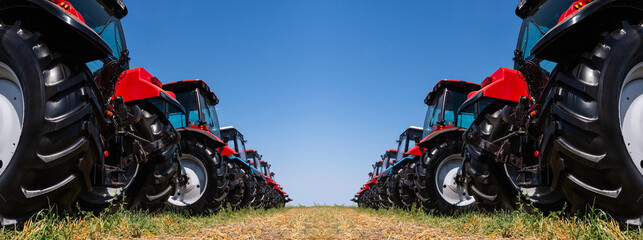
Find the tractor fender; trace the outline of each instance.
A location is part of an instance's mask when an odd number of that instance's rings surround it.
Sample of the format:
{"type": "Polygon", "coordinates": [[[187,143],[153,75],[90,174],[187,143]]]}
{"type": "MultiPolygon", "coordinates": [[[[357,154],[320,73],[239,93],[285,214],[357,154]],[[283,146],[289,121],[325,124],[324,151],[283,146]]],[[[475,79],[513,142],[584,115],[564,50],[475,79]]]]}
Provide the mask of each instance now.
{"type": "MultiPolygon", "coordinates": [[[[144,101],[149,101],[152,99],[157,99],[166,103],[184,113],[185,113],[184,107],[177,101],[174,92],[163,90],[159,81],[143,68],[135,68],[123,72],[116,83],[113,98],[122,97],[125,102],[144,101]]],[[[160,112],[165,112],[164,107],[154,104],[155,106],[160,107],[160,112]]]]}
{"type": "Polygon", "coordinates": [[[430,134],[424,139],[418,145],[424,149],[430,150],[434,146],[438,145],[447,141],[450,139],[461,138],[466,131],[466,129],[462,128],[450,128],[438,131],[437,131],[430,134]]]}
{"type": "Polygon", "coordinates": [[[572,15],[561,21],[542,37],[533,47],[530,54],[539,58],[557,62],[561,62],[568,51],[572,51],[575,46],[579,45],[585,41],[587,36],[596,36],[606,30],[602,26],[606,23],[605,19],[613,19],[632,20],[636,23],[640,22],[640,17],[643,12],[643,2],[635,0],[595,0],[581,8],[572,15]]]}
{"type": "Polygon", "coordinates": [[[232,161],[235,162],[239,163],[239,167],[240,166],[245,170],[250,172],[252,176],[253,176],[258,179],[257,180],[261,182],[266,182],[265,178],[261,172],[255,168],[251,166],[245,161],[235,155],[227,155],[226,157],[232,161]]]}
{"type": "Polygon", "coordinates": [[[181,134],[181,137],[186,139],[191,138],[197,139],[199,141],[197,142],[202,142],[206,144],[212,148],[213,149],[219,149],[223,146],[225,146],[225,145],[220,139],[210,132],[196,129],[192,128],[181,128],[176,130],[181,134]]]}
{"type": "Polygon", "coordinates": [[[527,84],[524,77],[519,71],[502,67],[484,80],[480,90],[471,92],[468,95],[467,99],[459,108],[458,113],[481,100],[484,98],[491,98],[508,101],[518,102],[522,96],[530,97],[527,84]]]}
{"type": "Polygon", "coordinates": [[[413,160],[420,157],[421,156],[415,155],[409,155],[404,157],[392,166],[390,167],[381,174],[388,173],[387,175],[394,173],[392,172],[397,170],[404,165],[413,160]]]}
{"type": "Polygon", "coordinates": [[[47,0],[20,0],[18,1],[3,1],[0,5],[0,14],[3,20],[9,19],[18,20],[29,20],[30,27],[36,27],[36,30],[50,36],[55,36],[60,43],[56,47],[62,48],[78,57],[85,62],[101,59],[114,55],[112,50],[109,46],[96,32],[60,7],[47,0]]]}

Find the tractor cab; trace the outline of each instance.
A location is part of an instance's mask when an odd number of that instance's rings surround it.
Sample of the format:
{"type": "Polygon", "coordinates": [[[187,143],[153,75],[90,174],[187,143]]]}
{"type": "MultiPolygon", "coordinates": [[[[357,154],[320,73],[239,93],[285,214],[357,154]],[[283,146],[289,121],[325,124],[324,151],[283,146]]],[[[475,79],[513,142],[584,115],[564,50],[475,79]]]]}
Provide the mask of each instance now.
{"type": "Polygon", "coordinates": [[[269,171],[264,171],[268,169],[263,169],[262,165],[267,165],[267,163],[263,160],[262,159],[262,155],[258,154],[257,150],[252,149],[248,149],[247,151],[246,149],[246,163],[247,163],[251,166],[259,170],[266,176],[268,176],[269,171]]]}
{"type": "MultiPolygon", "coordinates": [[[[100,0],[96,1],[78,0],[49,0],[68,12],[72,16],[79,21],[83,23],[94,31],[108,46],[112,50],[112,54],[108,58],[89,62],[86,64],[95,76],[103,68],[104,64],[110,61],[119,59],[122,51],[127,49],[123,29],[121,23],[121,19],[127,15],[128,10],[122,0],[100,0]]],[[[126,69],[130,68],[126,62],[126,69]]]]}
{"type": "Polygon", "coordinates": [[[374,175],[375,176],[376,176],[380,174],[382,170],[383,164],[383,160],[379,160],[373,165],[374,169],[373,171],[374,175]]]}
{"type": "MultiPolygon", "coordinates": [[[[591,2],[591,0],[581,1],[579,6],[576,0],[522,0],[516,8],[516,15],[523,19],[519,35],[516,49],[521,51],[524,56],[525,60],[531,60],[539,63],[540,67],[546,71],[548,76],[557,64],[550,61],[536,59],[531,53],[532,49],[536,44],[546,33],[576,10],[591,2]]],[[[520,65],[517,61],[514,66],[516,70],[520,68],[520,65]]]]}
{"type": "Polygon", "coordinates": [[[270,178],[274,179],[274,175],[276,175],[272,172],[270,172],[270,168],[271,166],[268,162],[264,160],[260,160],[259,163],[259,170],[266,176],[270,178]]]}
{"type": "MultiPolygon", "coordinates": [[[[227,145],[230,148],[235,151],[239,158],[243,159],[247,159],[245,147],[245,143],[244,136],[236,129],[232,126],[230,126],[221,128],[221,135],[223,140],[227,145]]],[[[221,154],[225,156],[227,154],[223,153],[221,154]]]]}
{"type": "Polygon", "coordinates": [[[423,129],[415,126],[411,126],[403,132],[400,136],[398,141],[398,147],[396,155],[396,158],[399,162],[403,158],[410,149],[416,146],[417,142],[418,144],[421,138],[422,140],[423,129]]]}
{"type": "Polygon", "coordinates": [[[383,161],[384,167],[382,168],[387,169],[397,163],[397,150],[395,149],[390,149],[386,151],[384,155],[381,155],[381,157],[383,161]]]}
{"type": "Polygon", "coordinates": [[[178,101],[182,104],[186,112],[176,111],[170,111],[168,114],[168,119],[176,129],[183,128],[194,128],[210,132],[221,139],[222,137],[215,105],[219,103],[217,96],[211,91],[209,87],[203,80],[196,79],[174,82],[163,85],[163,89],[174,92],[178,101]]]}
{"type": "MultiPolygon", "coordinates": [[[[423,129],[422,138],[425,138],[432,133],[441,130],[451,128],[468,128],[475,119],[476,113],[479,109],[475,106],[458,113],[458,109],[467,99],[469,92],[480,90],[480,85],[478,84],[455,80],[442,79],[436,84],[431,92],[429,92],[425,99],[425,103],[428,107],[423,129]]],[[[480,106],[481,109],[486,106],[480,106]]]]}

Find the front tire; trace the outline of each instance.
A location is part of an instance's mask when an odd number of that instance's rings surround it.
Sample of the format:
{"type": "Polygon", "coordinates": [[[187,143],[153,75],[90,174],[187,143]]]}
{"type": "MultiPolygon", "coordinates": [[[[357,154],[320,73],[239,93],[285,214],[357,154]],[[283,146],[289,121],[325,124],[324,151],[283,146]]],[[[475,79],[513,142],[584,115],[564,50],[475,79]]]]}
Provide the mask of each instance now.
{"type": "Polygon", "coordinates": [[[221,157],[216,150],[211,148],[205,143],[201,142],[194,138],[182,138],[181,143],[182,154],[181,161],[181,165],[188,179],[186,183],[180,183],[175,194],[167,200],[171,208],[179,210],[184,210],[196,214],[203,214],[215,212],[219,210],[226,195],[226,193],[219,181],[225,174],[225,169],[222,165],[221,157]]]}
{"type": "MultiPolygon", "coordinates": [[[[175,193],[179,171],[179,161],[178,143],[163,145],[164,148],[150,154],[146,162],[140,165],[139,170],[130,187],[124,191],[124,201],[126,209],[133,210],[156,210],[165,207],[168,198],[175,193]]],[[[141,137],[154,141],[165,138],[178,138],[178,134],[164,115],[151,104],[142,106],[143,119],[134,126],[141,137]]]]}
{"type": "MultiPolygon", "coordinates": [[[[475,200],[484,208],[491,210],[517,210],[522,207],[530,211],[532,205],[544,211],[560,210],[564,203],[562,197],[550,187],[519,188],[513,180],[517,175],[514,167],[508,164],[501,164],[496,161],[495,156],[476,146],[468,144],[464,146],[466,150],[465,159],[465,171],[467,187],[467,192],[475,197],[475,200]]],[[[495,103],[490,105],[484,110],[479,115],[464,135],[469,136],[473,132],[479,132],[484,140],[491,142],[503,137],[516,130],[514,126],[508,124],[503,121],[501,115],[504,107],[511,107],[499,103],[495,103]]],[[[520,144],[520,139],[517,137],[507,140],[516,144],[520,144]]]]}
{"type": "Polygon", "coordinates": [[[427,151],[423,159],[422,167],[418,168],[418,171],[426,171],[417,175],[424,176],[416,180],[417,189],[422,189],[422,191],[418,191],[418,198],[422,199],[421,203],[423,208],[427,211],[440,214],[452,214],[456,212],[468,211],[475,205],[475,199],[469,195],[464,184],[456,182],[456,177],[461,173],[462,159],[462,150],[463,142],[458,138],[451,139],[438,145],[427,151]]]}

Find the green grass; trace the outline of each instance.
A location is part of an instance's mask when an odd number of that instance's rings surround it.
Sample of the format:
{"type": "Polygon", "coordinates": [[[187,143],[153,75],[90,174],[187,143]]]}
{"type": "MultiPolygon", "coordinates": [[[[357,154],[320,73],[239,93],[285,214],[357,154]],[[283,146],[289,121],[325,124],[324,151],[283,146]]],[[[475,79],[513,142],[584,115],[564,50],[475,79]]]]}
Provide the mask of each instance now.
{"type": "Polygon", "coordinates": [[[109,237],[126,238],[184,233],[189,231],[212,226],[216,224],[233,222],[251,218],[261,217],[285,211],[284,209],[256,210],[249,209],[233,211],[228,207],[215,214],[204,216],[191,216],[185,213],[170,211],[163,211],[155,213],[125,211],[121,210],[114,213],[106,213],[94,214],[87,212],[80,212],[70,215],[56,214],[49,210],[43,210],[19,227],[13,228],[0,228],[0,239],[68,239],[72,238],[89,239],[97,239],[109,237]]]}
{"type": "Polygon", "coordinates": [[[588,214],[570,214],[562,212],[554,212],[547,215],[537,211],[532,213],[522,210],[509,212],[503,211],[492,213],[480,211],[473,211],[452,216],[443,216],[428,214],[419,209],[410,211],[397,209],[379,210],[361,208],[362,211],[382,216],[392,216],[404,221],[411,221],[416,223],[425,224],[461,233],[488,236],[494,236],[510,238],[575,239],[643,239],[643,230],[639,227],[626,227],[610,218],[603,211],[592,211],[588,214]]]}

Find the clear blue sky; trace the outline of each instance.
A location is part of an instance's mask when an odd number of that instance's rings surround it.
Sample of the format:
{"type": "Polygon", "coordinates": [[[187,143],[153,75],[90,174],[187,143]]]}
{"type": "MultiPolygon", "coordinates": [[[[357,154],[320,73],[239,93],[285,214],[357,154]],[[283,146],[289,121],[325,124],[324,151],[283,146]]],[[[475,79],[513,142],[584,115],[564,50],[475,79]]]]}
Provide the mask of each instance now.
{"type": "Polygon", "coordinates": [[[256,149],[271,163],[277,180],[294,200],[293,205],[332,204],[353,204],[349,200],[365,181],[372,165],[386,149],[395,148],[398,135],[410,125],[422,126],[426,109],[423,99],[437,81],[443,78],[480,82],[500,66],[510,67],[520,22],[513,12],[518,0],[486,1],[412,1],[347,0],[325,1],[281,0],[229,1],[196,0],[184,1],[152,0],[126,0],[130,13],[123,21],[133,67],[144,67],[163,82],[200,78],[208,83],[221,100],[217,108],[222,126],[234,125],[246,136],[248,147],[256,149]]]}

